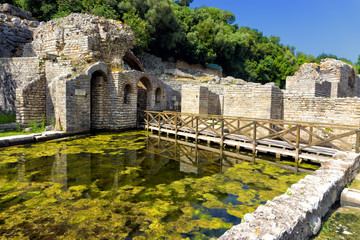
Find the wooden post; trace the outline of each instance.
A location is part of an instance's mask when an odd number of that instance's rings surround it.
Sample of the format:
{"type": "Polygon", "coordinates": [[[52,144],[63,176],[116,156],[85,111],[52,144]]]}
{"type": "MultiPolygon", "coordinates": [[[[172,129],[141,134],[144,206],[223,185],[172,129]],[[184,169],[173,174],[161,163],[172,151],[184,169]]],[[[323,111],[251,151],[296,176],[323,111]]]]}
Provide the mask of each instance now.
{"type": "Polygon", "coordinates": [[[237,118],[237,131],[236,132],[239,134],[240,134],[239,128],[240,129],[240,118],[237,118]],[[238,131],[239,131],[239,132],[238,131]]]}
{"type": "Polygon", "coordinates": [[[161,113],[159,113],[159,117],[158,126],[158,134],[160,137],[161,133],[161,113]]]}
{"type": "Polygon", "coordinates": [[[177,152],[178,148],[177,150],[178,146],[177,138],[175,138],[175,148],[174,157],[176,161],[177,159],[177,152]]]}
{"type": "Polygon", "coordinates": [[[199,155],[198,144],[199,143],[195,142],[195,162],[197,167],[199,164],[199,155]]]}
{"type": "MultiPolygon", "coordinates": [[[[272,129],[272,125],[270,121],[269,123],[269,129],[271,129],[272,129]]],[[[269,136],[272,132],[273,131],[269,130],[269,134],[268,132],[269,136]]]]}
{"type": "Polygon", "coordinates": [[[224,120],[225,119],[221,118],[221,134],[220,139],[221,137],[220,142],[220,146],[222,149],[224,142],[224,120]]]}
{"type": "Polygon", "coordinates": [[[146,123],[146,129],[148,132],[149,128],[149,114],[150,113],[146,112],[146,120],[147,118],[146,123]]]}
{"type": "Polygon", "coordinates": [[[220,172],[222,172],[223,171],[223,167],[224,153],[223,147],[220,147],[220,172]]]}
{"type": "Polygon", "coordinates": [[[178,122],[177,124],[178,117],[177,113],[175,113],[174,122],[175,134],[175,138],[177,138],[178,126],[178,122]]]}
{"type": "Polygon", "coordinates": [[[360,133],[358,129],[356,132],[356,143],[355,152],[358,153],[360,152],[360,148],[359,150],[360,146],[360,133]]]}
{"type": "MultiPolygon", "coordinates": [[[[312,142],[312,136],[313,135],[309,134],[309,144],[313,143],[312,142]]],[[[313,126],[310,126],[310,132],[313,133],[313,126]]]]}
{"type": "Polygon", "coordinates": [[[196,132],[195,135],[196,133],[195,140],[196,144],[198,140],[199,130],[199,116],[196,116],[196,121],[195,119],[196,125],[196,132]]]}
{"type": "Polygon", "coordinates": [[[297,163],[299,162],[299,158],[300,150],[299,152],[300,138],[300,125],[297,125],[296,140],[296,149],[295,162],[297,163]]]}
{"type": "Polygon", "coordinates": [[[257,124],[255,120],[253,123],[253,149],[252,151],[253,153],[254,158],[256,154],[256,146],[257,130],[257,124]]]}

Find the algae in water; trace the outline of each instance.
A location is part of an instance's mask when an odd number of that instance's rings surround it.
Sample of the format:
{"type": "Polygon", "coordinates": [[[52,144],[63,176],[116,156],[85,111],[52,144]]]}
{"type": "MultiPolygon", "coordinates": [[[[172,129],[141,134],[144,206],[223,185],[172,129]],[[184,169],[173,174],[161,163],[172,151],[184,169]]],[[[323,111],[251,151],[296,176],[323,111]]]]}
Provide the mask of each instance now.
{"type": "Polygon", "coordinates": [[[253,163],[243,162],[220,173],[212,174],[205,170],[214,170],[210,163],[205,163],[203,170],[186,162],[188,168],[184,168],[184,163],[154,154],[146,153],[145,132],[128,132],[119,134],[101,134],[85,138],[57,141],[16,147],[0,150],[0,233],[4,238],[15,239],[41,238],[54,239],[76,239],[80,238],[93,239],[163,239],[209,239],[220,235],[235,224],[239,224],[244,214],[253,211],[261,204],[285,192],[289,186],[306,175],[302,173],[295,174],[263,161],[253,163]]]}

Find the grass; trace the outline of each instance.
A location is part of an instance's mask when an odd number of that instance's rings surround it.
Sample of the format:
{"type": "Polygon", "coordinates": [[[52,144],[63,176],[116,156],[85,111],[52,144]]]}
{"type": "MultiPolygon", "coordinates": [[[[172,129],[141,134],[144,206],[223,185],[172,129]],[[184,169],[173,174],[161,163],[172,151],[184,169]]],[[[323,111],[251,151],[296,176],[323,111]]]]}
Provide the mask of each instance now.
{"type": "Polygon", "coordinates": [[[4,132],[0,132],[0,137],[16,136],[17,135],[27,135],[32,133],[27,133],[15,131],[6,131],[4,132]]]}
{"type": "Polygon", "coordinates": [[[15,123],[16,119],[16,117],[15,113],[0,113],[0,124],[2,124],[15,123]]]}
{"type": "MultiPolygon", "coordinates": [[[[24,129],[22,129],[20,125],[17,125],[16,130],[12,130],[8,131],[0,132],[0,137],[4,137],[20,135],[27,135],[33,133],[40,133],[45,131],[45,127],[46,123],[45,120],[45,116],[43,116],[40,123],[37,123],[36,119],[29,123],[27,127],[31,127],[31,131],[26,133],[24,129]]],[[[0,124],[12,123],[16,121],[16,117],[15,114],[11,113],[0,113],[0,124]]]]}
{"type": "Polygon", "coordinates": [[[356,240],[360,239],[360,230],[359,226],[360,218],[360,212],[358,209],[354,209],[341,207],[334,212],[327,214],[322,225],[321,232],[315,237],[311,239],[316,240],[356,240]]]}

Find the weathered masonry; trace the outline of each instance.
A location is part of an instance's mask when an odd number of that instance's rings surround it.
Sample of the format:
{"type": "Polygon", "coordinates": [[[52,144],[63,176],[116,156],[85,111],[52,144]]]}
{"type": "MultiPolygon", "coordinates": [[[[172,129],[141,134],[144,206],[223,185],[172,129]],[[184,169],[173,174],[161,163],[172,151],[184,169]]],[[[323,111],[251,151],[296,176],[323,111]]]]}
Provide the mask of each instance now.
{"type": "Polygon", "coordinates": [[[356,75],[353,67],[338,60],[330,59],[323,59],[320,65],[310,63],[304,64],[294,76],[287,78],[286,85],[286,90],[282,90],[271,83],[263,85],[254,83],[247,83],[228,85],[217,85],[217,89],[222,91],[214,91],[215,86],[184,85],[182,88],[182,112],[186,113],[201,114],[216,114],[223,113],[224,116],[232,116],[287,120],[294,121],[317,122],[337,124],[345,124],[360,125],[360,77],[356,75]]]}
{"type": "Polygon", "coordinates": [[[23,57],[17,58],[0,58],[1,67],[0,72],[2,95],[2,110],[16,111],[18,123],[27,124],[34,120],[40,121],[45,116],[48,123],[54,122],[57,129],[69,132],[80,132],[92,129],[118,129],[133,128],[137,126],[138,116],[146,109],[161,110],[167,106],[166,99],[167,95],[165,84],[155,77],[146,74],[140,62],[129,49],[135,45],[135,38],[129,27],[119,22],[85,14],[72,14],[67,17],[40,24],[33,32],[33,41],[23,47],[23,57]]]}

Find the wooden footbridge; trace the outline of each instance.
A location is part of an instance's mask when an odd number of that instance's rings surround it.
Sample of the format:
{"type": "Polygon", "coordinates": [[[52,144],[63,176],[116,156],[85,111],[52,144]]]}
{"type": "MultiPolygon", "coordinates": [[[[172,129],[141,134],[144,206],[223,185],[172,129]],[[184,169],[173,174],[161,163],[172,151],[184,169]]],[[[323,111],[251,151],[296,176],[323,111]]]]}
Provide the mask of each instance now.
{"type": "Polygon", "coordinates": [[[184,141],[174,138],[149,134],[146,142],[147,144],[146,152],[150,154],[155,154],[162,157],[180,162],[181,165],[188,166],[181,169],[201,170],[202,172],[215,173],[222,172],[233,165],[245,162],[263,161],[272,164],[289,171],[294,171],[294,173],[301,172],[312,173],[313,170],[302,168],[300,164],[293,166],[285,165],[277,161],[269,161],[264,158],[260,158],[249,156],[249,154],[231,151],[213,146],[207,146],[196,143],[198,142],[193,143],[186,141],[184,141]]]}
{"type": "Polygon", "coordinates": [[[257,152],[271,153],[280,156],[289,156],[294,157],[296,162],[304,160],[309,160],[319,162],[325,161],[331,157],[339,151],[354,151],[359,154],[360,146],[360,126],[335,124],[302,122],[271,119],[263,119],[223,116],[217,115],[203,115],[189,114],[177,112],[164,112],[144,111],[144,128],[151,131],[157,131],[159,135],[163,133],[177,137],[184,137],[186,141],[190,138],[196,142],[201,141],[218,144],[222,148],[226,145],[249,150],[256,156],[257,152]]]}

